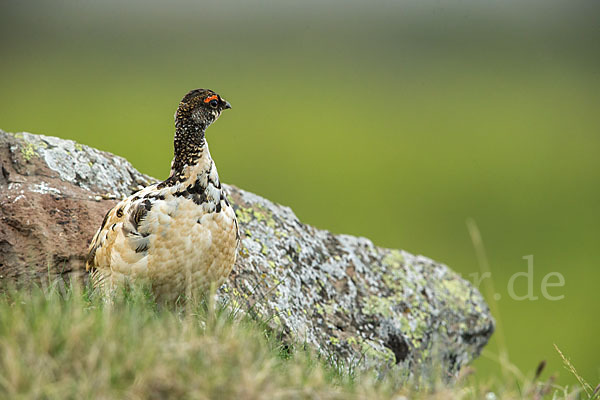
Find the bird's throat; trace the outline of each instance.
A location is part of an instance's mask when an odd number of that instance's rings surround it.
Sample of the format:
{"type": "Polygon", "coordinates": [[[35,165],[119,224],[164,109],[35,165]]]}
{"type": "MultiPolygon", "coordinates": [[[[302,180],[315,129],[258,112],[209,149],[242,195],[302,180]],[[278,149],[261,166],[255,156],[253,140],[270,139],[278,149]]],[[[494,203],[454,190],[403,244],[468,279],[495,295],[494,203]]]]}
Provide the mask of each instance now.
{"type": "Polygon", "coordinates": [[[179,181],[185,180],[190,171],[189,170],[197,165],[205,164],[211,158],[205,138],[205,127],[197,124],[177,124],[174,141],[174,157],[169,178],[179,181]]]}

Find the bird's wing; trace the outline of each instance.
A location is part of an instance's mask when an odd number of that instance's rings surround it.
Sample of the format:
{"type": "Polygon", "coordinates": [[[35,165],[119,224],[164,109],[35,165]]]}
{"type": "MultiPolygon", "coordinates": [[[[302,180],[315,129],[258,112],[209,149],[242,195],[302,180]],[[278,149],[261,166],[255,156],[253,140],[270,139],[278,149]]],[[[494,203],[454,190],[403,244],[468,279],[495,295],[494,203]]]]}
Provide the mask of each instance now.
{"type": "Polygon", "coordinates": [[[100,228],[94,236],[90,245],[85,269],[92,272],[92,278],[108,275],[113,271],[124,273],[131,272],[122,270],[126,266],[141,266],[140,261],[146,257],[149,244],[149,237],[152,233],[153,224],[146,223],[146,217],[157,201],[163,201],[162,195],[152,195],[151,188],[147,188],[118,203],[118,204],[108,211],[100,228]]]}

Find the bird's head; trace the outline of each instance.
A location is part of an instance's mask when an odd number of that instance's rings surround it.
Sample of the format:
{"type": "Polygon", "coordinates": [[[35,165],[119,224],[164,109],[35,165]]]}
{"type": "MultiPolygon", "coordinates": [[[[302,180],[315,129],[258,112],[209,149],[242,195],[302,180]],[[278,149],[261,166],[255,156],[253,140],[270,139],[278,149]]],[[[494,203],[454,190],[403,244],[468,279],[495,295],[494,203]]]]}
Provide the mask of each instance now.
{"type": "Polygon", "coordinates": [[[196,89],[187,93],[181,101],[175,115],[176,123],[194,123],[206,129],[212,123],[217,120],[223,110],[231,108],[231,104],[213,91],[208,89],[196,89]]]}

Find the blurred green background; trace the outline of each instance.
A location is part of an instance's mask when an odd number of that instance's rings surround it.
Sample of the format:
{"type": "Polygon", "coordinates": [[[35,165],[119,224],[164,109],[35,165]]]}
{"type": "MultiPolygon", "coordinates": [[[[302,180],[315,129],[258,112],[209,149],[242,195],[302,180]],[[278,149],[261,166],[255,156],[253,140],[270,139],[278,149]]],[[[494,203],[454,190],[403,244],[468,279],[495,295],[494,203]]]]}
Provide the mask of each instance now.
{"type": "MultiPolygon", "coordinates": [[[[173,114],[180,98],[191,88],[204,87],[216,90],[234,105],[207,133],[222,180],[291,207],[301,220],[331,231],[370,237],[377,245],[404,249],[442,261],[468,278],[480,268],[464,221],[470,217],[477,222],[485,242],[496,291],[485,296],[497,299],[511,362],[528,374],[545,358],[551,370],[560,372],[559,383],[570,384],[575,379],[564,370],[551,344],[556,343],[593,387],[600,379],[599,357],[600,311],[598,252],[600,241],[600,44],[599,2],[589,1],[409,1],[199,2],[40,1],[2,2],[0,9],[0,128],[10,131],[26,131],[68,138],[124,156],[143,172],[159,178],[167,177],[172,154],[173,114]],[[534,255],[533,289],[536,301],[510,299],[507,285],[512,274],[527,271],[527,255],[534,255]],[[561,272],[566,286],[548,288],[550,295],[565,297],[557,302],[542,298],[541,279],[549,272],[561,272]]],[[[498,374],[497,335],[475,366],[481,379],[498,374]]],[[[525,295],[528,283],[518,278],[515,293],[525,295]]]]}

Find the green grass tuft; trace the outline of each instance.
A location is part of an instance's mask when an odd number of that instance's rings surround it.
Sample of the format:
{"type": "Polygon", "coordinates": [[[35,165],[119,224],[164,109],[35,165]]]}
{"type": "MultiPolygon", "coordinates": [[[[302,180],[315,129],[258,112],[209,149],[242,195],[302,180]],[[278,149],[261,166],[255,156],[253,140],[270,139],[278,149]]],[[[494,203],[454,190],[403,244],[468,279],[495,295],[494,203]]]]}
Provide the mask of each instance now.
{"type": "Polygon", "coordinates": [[[421,398],[425,399],[540,398],[545,394],[556,393],[556,398],[576,398],[578,392],[554,387],[552,381],[537,383],[533,379],[518,386],[507,382],[484,385],[472,381],[467,370],[452,387],[437,381],[417,388],[414,382],[403,382],[390,376],[378,380],[372,372],[347,371],[346,366],[331,363],[299,345],[283,344],[276,333],[267,328],[265,321],[256,321],[244,313],[210,301],[198,300],[167,307],[156,304],[149,291],[142,289],[128,289],[110,305],[78,285],[55,286],[45,289],[35,288],[4,291],[0,296],[0,398],[35,398],[54,399],[87,398],[180,399],[184,398],[215,399],[280,399],[288,398],[355,399],[371,398],[384,399],[421,398]]]}

